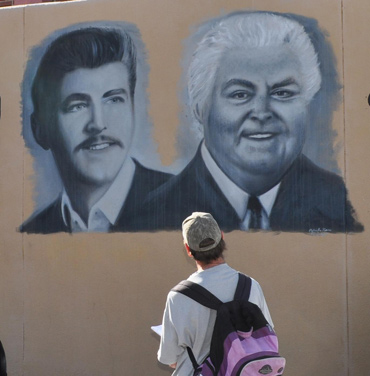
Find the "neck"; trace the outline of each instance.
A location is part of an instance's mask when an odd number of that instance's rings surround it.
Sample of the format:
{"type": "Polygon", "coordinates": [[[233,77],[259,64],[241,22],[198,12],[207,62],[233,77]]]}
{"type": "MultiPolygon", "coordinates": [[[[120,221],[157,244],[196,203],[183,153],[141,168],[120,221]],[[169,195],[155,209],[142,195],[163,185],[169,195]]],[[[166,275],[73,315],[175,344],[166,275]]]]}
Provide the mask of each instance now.
{"type": "Polygon", "coordinates": [[[229,178],[232,181],[240,188],[245,192],[251,195],[259,196],[268,191],[272,188],[279,183],[283,175],[282,173],[258,174],[258,175],[240,171],[234,171],[230,173],[223,171],[229,178]]]}
{"type": "Polygon", "coordinates": [[[200,261],[195,260],[196,262],[197,270],[200,271],[206,270],[211,268],[225,263],[225,262],[224,258],[220,257],[219,259],[213,260],[209,263],[205,263],[200,261]]]}
{"type": "Polygon", "coordinates": [[[278,184],[290,166],[283,169],[274,169],[269,171],[265,171],[264,168],[255,169],[251,171],[246,170],[243,166],[241,167],[235,164],[230,163],[227,160],[219,158],[219,153],[215,153],[205,145],[211,157],[221,171],[235,184],[242,190],[250,195],[260,196],[268,191],[278,184]]]}
{"type": "Polygon", "coordinates": [[[73,208],[79,215],[83,221],[87,224],[89,214],[92,208],[101,198],[106,192],[110,188],[105,186],[92,188],[90,185],[78,185],[74,184],[73,188],[66,185],[65,186],[66,191],[71,202],[73,208]]]}

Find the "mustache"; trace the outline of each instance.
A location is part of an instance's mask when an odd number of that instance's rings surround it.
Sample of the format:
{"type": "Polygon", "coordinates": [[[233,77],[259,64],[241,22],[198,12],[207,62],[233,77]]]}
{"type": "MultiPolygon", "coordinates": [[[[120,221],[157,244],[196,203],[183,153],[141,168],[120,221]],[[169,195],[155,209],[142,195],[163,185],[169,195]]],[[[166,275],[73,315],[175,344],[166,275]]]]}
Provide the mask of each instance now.
{"type": "Polygon", "coordinates": [[[78,151],[82,149],[87,149],[94,145],[100,144],[103,143],[107,143],[117,145],[122,148],[124,147],[124,146],[121,140],[117,138],[109,136],[103,135],[99,136],[92,136],[88,138],[76,146],[75,151],[78,151]]]}

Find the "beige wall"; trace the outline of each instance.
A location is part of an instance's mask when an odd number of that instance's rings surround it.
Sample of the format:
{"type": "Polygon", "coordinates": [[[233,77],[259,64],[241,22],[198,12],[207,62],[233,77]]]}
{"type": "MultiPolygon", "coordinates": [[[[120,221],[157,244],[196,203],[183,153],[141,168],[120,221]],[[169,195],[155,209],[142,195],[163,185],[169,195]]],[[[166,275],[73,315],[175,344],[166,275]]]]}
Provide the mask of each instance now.
{"type": "Polygon", "coordinates": [[[51,32],[77,22],[104,20],[128,21],[137,25],[147,48],[150,68],[150,115],[154,125],[153,133],[163,165],[170,165],[175,158],[176,128],[181,107],[178,101],[178,83],[181,73],[182,41],[190,35],[193,26],[209,18],[237,9],[260,9],[294,13],[317,19],[319,23],[329,34],[344,86],[345,102],[336,113],[333,126],[338,134],[336,144],[341,146],[337,158],[348,188],[351,201],[366,229],[364,233],[354,235],[256,234],[233,232],[225,237],[228,245],[227,260],[231,265],[257,279],[263,287],[279,337],[281,352],[288,360],[286,376],[325,375],[345,376],[364,376],[370,368],[369,346],[370,326],[368,318],[370,305],[370,258],[368,250],[370,218],[369,189],[370,175],[367,161],[370,157],[369,106],[367,102],[370,78],[370,46],[368,42],[370,5],[366,1],[314,0],[249,0],[140,0],[89,0],[89,1],[19,7],[0,10],[0,42],[1,52],[0,91],[2,107],[0,126],[0,173],[2,177],[0,188],[0,217],[1,231],[0,254],[0,338],[6,350],[9,375],[169,375],[170,371],[156,362],[156,353],[159,341],[149,327],[160,322],[167,292],[177,282],[192,272],[193,266],[186,258],[182,249],[180,232],[141,234],[22,235],[15,230],[33,211],[33,162],[21,135],[20,100],[20,86],[29,48],[40,43],[51,32]]]}

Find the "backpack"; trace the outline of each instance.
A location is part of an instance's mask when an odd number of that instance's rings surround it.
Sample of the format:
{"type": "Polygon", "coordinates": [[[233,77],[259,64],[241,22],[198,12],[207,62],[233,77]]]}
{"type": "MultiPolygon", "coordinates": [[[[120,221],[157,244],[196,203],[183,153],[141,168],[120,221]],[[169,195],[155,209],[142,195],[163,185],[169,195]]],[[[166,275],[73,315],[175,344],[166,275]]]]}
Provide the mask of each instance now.
{"type": "Polygon", "coordinates": [[[217,315],[211,341],[210,353],[202,363],[198,365],[190,347],[186,348],[194,368],[193,376],[259,376],[263,375],[276,376],[282,375],[285,367],[286,360],[278,354],[278,340],[276,334],[265,318],[260,308],[256,305],[248,301],[251,287],[251,278],[239,273],[238,284],[232,301],[224,303],[203,287],[190,281],[182,281],[171,290],[184,294],[202,305],[217,311],[217,315]]]}

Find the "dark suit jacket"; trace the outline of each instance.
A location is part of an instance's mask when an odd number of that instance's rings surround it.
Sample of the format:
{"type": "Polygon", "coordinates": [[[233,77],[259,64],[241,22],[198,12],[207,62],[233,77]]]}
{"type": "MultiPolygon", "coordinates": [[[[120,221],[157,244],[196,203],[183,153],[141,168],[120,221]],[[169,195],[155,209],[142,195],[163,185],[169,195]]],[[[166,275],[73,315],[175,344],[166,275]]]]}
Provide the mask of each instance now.
{"type": "MultiPolygon", "coordinates": [[[[354,212],[348,200],[345,186],[342,178],[317,166],[302,154],[297,159],[282,179],[279,189],[270,217],[270,226],[272,231],[310,232],[322,231],[339,232],[345,232],[362,231],[364,227],[355,220],[354,212]]],[[[235,211],[224,196],[206,167],[199,149],[193,159],[181,173],[171,179],[165,184],[149,194],[148,199],[145,205],[146,214],[140,226],[144,226],[149,230],[172,229],[180,230],[182,221],[194,211],[210,212],[224,231],[239,230],[240,221],[235,211]]]]}
{"type": "MultiPolygon", "coordinates": [[[[126,199],[115,224],[111,227],[109,232],[138,231],[136,224],[140,224],[139,212],[140,212],[144,201],[148,193],[167,181],[172,175],[158,171],[151,170],[143,166],[135,160],[134,161],[136,166],[132,184],[126,199]]],[[[66,226],[63,220],[61,208],[61,199],[60,197],[45,209],[40,212],[35,214],[22,225],[19,230],[22,232],[47,234],[59,232],[71,232],[70,228],[66,226]]]]}

